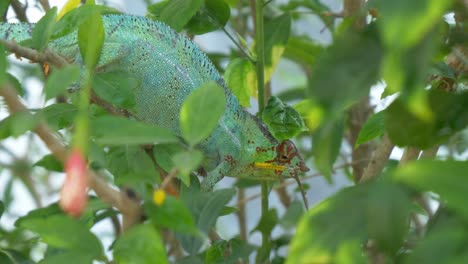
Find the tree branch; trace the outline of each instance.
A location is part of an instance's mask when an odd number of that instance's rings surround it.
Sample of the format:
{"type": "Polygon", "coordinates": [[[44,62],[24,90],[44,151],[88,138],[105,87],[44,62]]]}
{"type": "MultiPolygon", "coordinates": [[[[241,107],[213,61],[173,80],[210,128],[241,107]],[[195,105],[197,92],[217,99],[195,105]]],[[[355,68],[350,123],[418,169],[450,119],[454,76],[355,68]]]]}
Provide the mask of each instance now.
{"type": "Polygon", "coordinates": [[[50,11],[50,5],[48,1],[49,0],[39,0],[39,2],[46,13],[49,9],[50,11]]]}
{"type": "MultiPolygon", "coordinates": [[[[89,187],[94,190],[99,197],[104,201],[117,208],[123,214],[123,231],[140,221],[141,213],[141,209],[138,202],[127,196],[125,192],[121,192],[109,186],[96,172],[89,170],[90,180],[89,187]]],[[[41,53],[29,48],[22,47],[15,43],[10,41],[0,40],[0,43],[4,45],[7,49],[18,56],[27,58],[35,62],[45,63],[49,63],[59,68],[64,66],[69,63],[61,57],[48,50],[41,53]]],[[[67,155],[67,151],[65,145],[47,125],[43,122],[39,122],[34,130],[35,132],[47,146],[52,153],[61,163],[65,163],[67,155]]],[[[23,111],[27,111],[27,108],[19,101],[17,93],[11,85],[7,84],[0,88],[0,94],[4,99],[9,108],[11,113],[23,111]]]]}
{"type": "Polygon", "coordinates": [[[394,145],[386,133],[383,137],[381,142],[378,147],[374,152],[370,161],[367,167],[366,167],[360,180],[360,183],[368,181],[372,179],[378,175],[382,171],[385,166],[386,162],[387,162],[394,147],[394,145]]]}
{"type": "Polygon", "coordinates": [[[10,3],[11,6],[16,14],[18,19],[22,22],[29,22],[27,17],[26,14],[26,7],[17,0],[11,0],[10,3]]]}

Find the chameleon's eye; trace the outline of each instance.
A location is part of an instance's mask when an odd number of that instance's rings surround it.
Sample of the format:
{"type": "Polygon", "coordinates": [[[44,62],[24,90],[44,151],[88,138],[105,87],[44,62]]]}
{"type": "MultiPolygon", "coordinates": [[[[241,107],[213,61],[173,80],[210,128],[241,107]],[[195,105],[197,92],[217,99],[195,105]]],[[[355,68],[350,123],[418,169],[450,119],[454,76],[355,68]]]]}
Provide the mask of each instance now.
{"type": "Polygon", "coordinates": [[[287,140],[286,140],[277,146],[276,150],[277,156],[276,155],[276,160],[281,163],[289,163],[297,154],[297,150],[295,146],[291,141],[287,140]]]}

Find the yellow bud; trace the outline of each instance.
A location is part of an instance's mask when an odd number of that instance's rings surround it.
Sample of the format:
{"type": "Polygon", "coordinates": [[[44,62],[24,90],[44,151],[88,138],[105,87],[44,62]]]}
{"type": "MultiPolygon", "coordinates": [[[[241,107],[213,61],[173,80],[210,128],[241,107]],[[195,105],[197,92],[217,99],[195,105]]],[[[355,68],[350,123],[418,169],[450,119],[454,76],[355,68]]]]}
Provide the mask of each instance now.
{"type": "Polygon", "coordinates": [[[163,204],[166,198],[166,194],[164,190],[160,189],[156,189],[153,193],[153,200],[156,205],[158,205],[158,206],[163,204]]]}

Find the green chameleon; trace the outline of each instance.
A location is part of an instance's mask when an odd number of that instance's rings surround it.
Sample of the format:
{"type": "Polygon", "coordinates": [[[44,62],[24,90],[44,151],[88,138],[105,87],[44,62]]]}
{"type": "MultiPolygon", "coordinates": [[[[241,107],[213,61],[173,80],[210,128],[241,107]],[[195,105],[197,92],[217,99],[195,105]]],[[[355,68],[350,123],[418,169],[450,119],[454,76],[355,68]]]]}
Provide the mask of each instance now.
{"type": "MultiPolygon", "coordinates": [[[[100,72],[115,71],[125,71],[139,80],[140,84],[134,90],[136,103],[134,115],[144,122],[168,128],[179,136],[179,113],[184,100],[194,89],[211,80],[217,82],[224,90],[226,97],[226,109],[217,126],[209,137],[198,145],[205,156],[202,166],[207,175],[202,182],[202,189],[206,191],[211,190],[215,184],[225,176],[265,179],[288,177],[294,177],[309,170],[305,165],[299,152],[291,141],[278,142],[259,119],[243,109],[207,56],[191,41],[182,35],[178,34],[166,25],[147,18],[127,15],[105,15],[103,19],[105,31],[105,39],[100,59],[97,66],[100,72]]],[[[77,42],[76,32],[49,42],[48,48],[70,62],[82,64],[82,60],[77,42]]],[[[31,37],[33,24],[21,23],[14,24],[4,23],[0,25],[0,38],[19,42],[31,37]]]]}

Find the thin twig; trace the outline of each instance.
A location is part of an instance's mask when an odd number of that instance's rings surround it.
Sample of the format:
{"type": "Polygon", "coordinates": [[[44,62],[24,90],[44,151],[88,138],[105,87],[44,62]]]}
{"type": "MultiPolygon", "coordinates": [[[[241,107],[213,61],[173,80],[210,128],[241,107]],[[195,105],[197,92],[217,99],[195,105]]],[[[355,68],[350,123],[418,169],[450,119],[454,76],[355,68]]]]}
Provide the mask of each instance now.
{"type": "Polygon", "coordinates": [[[243,203],[239,202],[245,200],[245,190],[244,188],[240,188],[238,192],[237,200],[238,208],[237,215],[239,223],[240,235],[240,239],[246,241],[247,241],[247,233],[246,214],[246,208],[245,203],[243,203]]]}
{"type": "Polygon", "coordinates": [[[177,168],[175,168],[170,171],[170,173],[164,179],[162,183],[161,184],[160,188],[164,190],[168,188],[171,185],[172,181],[176,176],[178,172],[177,168]]]}
{"type": "Polygon", "coordinates": [[[307,201],[306,193],[305,189],[304,189],[302,184],[301,181],[297,175],[295,178],[294,176],[294,178],[297,183],[302,196],[305,209],[308,210],[309,208],[308,199],[307,201]]]}
{"type": "MultiPolygon", "coordinates": [[[[238,202],[237,206],[243,204],[261,197],[261,193],[258,193],[239,201],[238,202]]],[[[356,161],[339,165],[333,168],[333,171],[341,169],[347,167],[351,166],[356,162],[360,162],[362,161],[356,161]]],[[[294,181],[285,181],[280,184],[274,187],[274,189],[281,188],[298,182],[294,181]]],[[[302,180],[323,176],[323,174],[318,172],[316,173],[305,176],[301,178],[302,180]]],[[[290,178],[288,179],[292,179],[294,178],[290,178]]]]}
{"type": "Polygon", "coordinates": [[[255,65],[255,62],[249,54],[242,47],[234,38],[226,29],[225,27],[222,27],[223,32],[227,35],[229,39],[233,42],[240,51],[251,63],[255,65]]]}
{"type": "Polygon", "coordinates": [[[46,13],[49,9],[50,11],[50,5],[48,1],[49,0],[39,0],[39,2],[46,13]]]}

